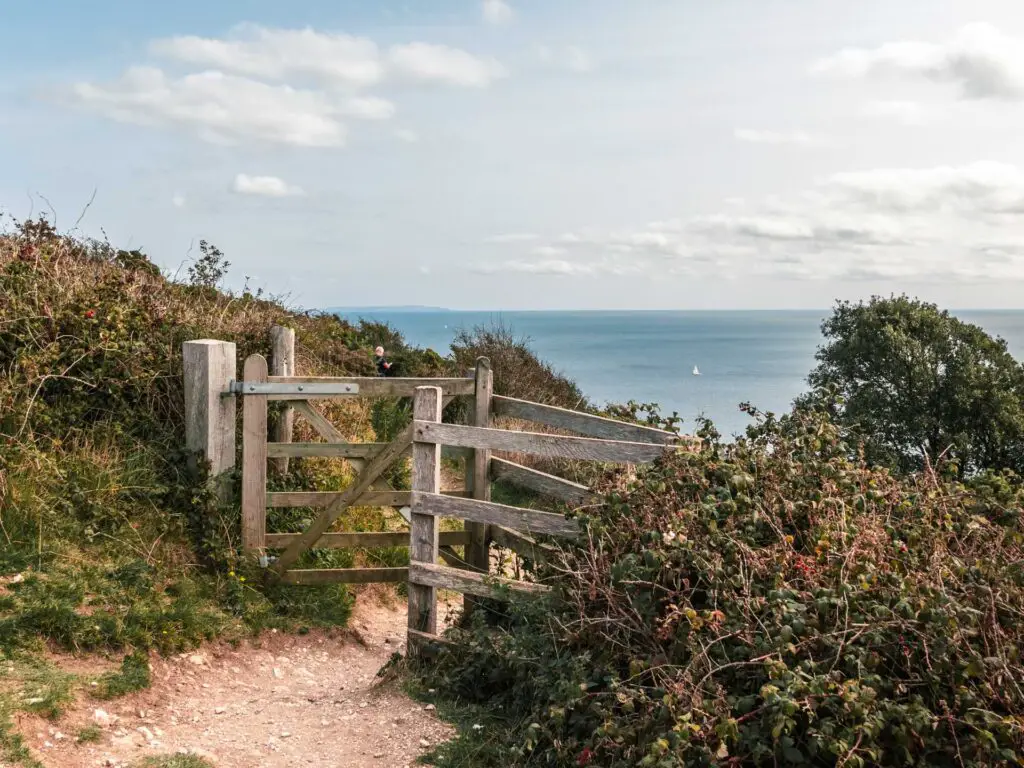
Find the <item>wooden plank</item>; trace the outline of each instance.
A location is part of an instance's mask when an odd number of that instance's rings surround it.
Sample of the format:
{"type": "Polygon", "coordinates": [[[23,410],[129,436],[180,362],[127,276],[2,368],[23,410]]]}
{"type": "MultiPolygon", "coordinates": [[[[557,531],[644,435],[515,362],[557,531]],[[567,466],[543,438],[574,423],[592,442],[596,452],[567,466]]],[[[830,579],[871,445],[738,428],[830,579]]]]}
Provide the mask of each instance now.
{"type": "Polygon", "coordinates": [[[517,530],[556,536],[577,536],[580,532],[578,523],[558,514],[475,500],[442,496],[441,494],[413,491],[412,513],[440,517],[452,517],[511,528],[517,530]]]}
{"type": "Polygon", "coordinates": [[[492,577],[485,575],[435,564],[419,562],[410,562],[408,571],[409,587],[424,585],[434,589],[447,589],[486,598],[503,598],[505,589],[520,593],[537,595],[551,592],[549,587],[533,583],[492,577]]]}
{"type": "Polygon", "coordinates": [[[358,568],[336,569],[303,569],[287,571],[281,579],[281,583],[296,585],[355,584],[382,583],[393,583],[406,581],[408,577],[408,568],[358,568]]]}
{"type": "MultiPolygon", "coordinates": [[[[398,531],[396,532],[362,532],[326,533],[313,545],[312,549],[348,549],[367,548],[408,547],[410,540],[409,531],[398,531]]],[[[468,540],[468,534],[464,531],[439,532],[439,545],[444,546],[464,546],[468,540]]],[[[286,534],[275,533],[266,535],[266,548],[285,548],[298,538],[299,534],[286,534]]]]}
{"type": "Polygon", "coordinates": [[[520,556],[535,561],[541,561],[548,560],[556,551],[554,547],[538,542],[534,539],[511,529],[493,524],[490,528],[490,535],[496,545],[513,551],[520,556]]]}
{"type": "Polygon", "coordinates": [[[199,458],[209,463],[209,483],[221,502],[230,503],[232,483],[229,473],[236,465],[236,418],[237,398],[223,396],[232,380],[236,379],[236,345],[232,342],[204,339],[185,342],[182,349],[186,447],[191,471],[198,474],[199,458]]]}
{"type": "Polygon", "coordinates": [[[491,472],[495,478],[571,504],[592,504],[601,502],[601,497],[585,486],[562,478],[498,458],[491,458],[491,472]]]}
{"type": "MultiPolygon", "coordinates": [[[[490,427],[493,390],[493,373],[489,360],[484,356],[477,360],[475,376],[475,391],[471,424],[481,427],[490,427]]],[[[473,498],[483,501],[490,501],[491,495],[490,472],[490,451],[478,448],[473,451],[472,459],[466,461],[466,487],[471,489],[473,498]]],[[[470,544],[466,547],[465,562],[472,570],[482,573],[490,572],[490,553],[488,535],[488,525],[479,522],[467,521],[464,528],[470,533],[470,544]]],[[[472,596],[466,596],[464,600],[464,613],[467,617],[474,610],[474,601],[472,596]]]]}
{"type": "MultiPolygon", "coordinates": [[[[411,427],[404,431],[385,449],[370,460],[352,485],[343,492],[331,505],[324,509],[313,522],[279,557],[273,567],[274,573],[279,577],[326,531],[350,504],[368,490],[386,468],[404,452],[411,443],[412,433],[411,427]]],[[[265,500],[265,488],[261,498],[261,507],[265,500]]]]}
{"type": "MultiPolygon", "coordinates": [[[[271,374],[281,376],[295,375],[295,330],[275,325],[270,328],[271,350],[271,374]]],[[[283,406],[278,414],[272,429],[273,441],[280,443],[291,443],[293,434],[294,412],[290,406],[283,406]]],[[[279,475],[287,475],[289,462],[287,457],[273,458],[271,464],[279,475]]]]}
{"type": "Polygon", "coordinates": [[[425,650],[425,647],[434,646],[436,650],[457,648],[457,645],[450,640],[439,635],[422,632],[416,630],[408,629],[408,645],[412,646],[415,643],[418,647],[418,652],[425,650]]]}
{"type": "Polygon", "coordinates": [[[388,443],[358,443],[297,442],[293,443],[267,443],[267,457],[287,457],[370,458],[389,445],[388,443]]]}
{"type": "MultiPolygon", "coordinates": [[[[263,548],[266,529],[266,511],[265,507],[267,464],[268,408],[266,397],[261,395],[243,397],[243,425],[241,517],[243,551],[250,553],[263,548]]],[[[246,380],[256,382],[265,381],[268,375],[267,362],[262,355],[252,355],[244,362],[243,375],[246,380]]]]}
{"type": "MultiPolygon", "coordinates": [[[[294,443],[267,443],[268,457],[309,457],[365,459],[373,457],[390,443],[306,442],[294,443]]],[[[462,458],[472,455],[472,449],[456,446],[444,446],[442,452],[445,457],[462,458]]],[[[404,453],[408,453],[412,450],[408,447],[404,453]]]]}
{"type": "MultiPolygon", "coordinates": [[[[306,507],[321,508],[329,505],[342,494],[338,492],[268,492],[266,506],[272,508],[306,507]]],[[[397,507],[406,506],[411,503],[411,491],[380,491],[370,490],[352,502],[349,506],[364,506],[397,507]]],[[[443,491],[441,494],[456,497],[467,497],[470,493],[461,489],[452,491],[443,491]]]]}
{"type": "Polygon", "coordinates": [[[595,438],[633,442],[670,445],[688,440],[670,432],[553,406],[540,404],[518,399],[499,396],[493,398],[494,414],[534,422],[595,438]]]}
{"type": "Polygon", "coordinates": [[[652,462],[673,448],[670,446],[524,432],[449,424],[432,423],[416,420],[414,424],[415,441],[471,448],[483,448],[498,451],[533,454],[542,456],[630,464],[652,462]]]}
{"type": "MultiPolygon", "coordinates": [[[[423,514],[418,511],[414,499],[410,523],[410,562],[436,563],[439,548],[438,521],[434,516],[423,514]]],[[[440,445],[433,444],[413,443],[412,490],[439,495],[441,480],[441,456],[440,445]]],[[[428,585],[415,585],[410,582],[408,590],[408,628],[433,634],[437,633],[437,613],[436,590],[428,585]]],[[[417,389],[414,402],[414,419],[424,423],[441,421],[442,415],[442,392],[440,388],[423,386],[417,389]]]]}
{"type": "Polygon", "coordinates": [[[473,395],[476,385],[472,378],[437,378],[339,377],[270,376],[269,383],[299,384],[310,383],[358,384],[360,390],[355,394],[317,395],[294,394],[269,396],[271,400],[295,400],[340,399],[355,397],[412,397],[419,386],[436,386],[441,388],[444,396],[456,396],[473,395]]]}
{"type": "Polygon", "coordinates": [[[316,431],[326,440],[331,443],[345,443],[347,441],[343,434],[325,417],[307,401],[295,401],[293,407],[296,412],[305,418],[316,431]]]}

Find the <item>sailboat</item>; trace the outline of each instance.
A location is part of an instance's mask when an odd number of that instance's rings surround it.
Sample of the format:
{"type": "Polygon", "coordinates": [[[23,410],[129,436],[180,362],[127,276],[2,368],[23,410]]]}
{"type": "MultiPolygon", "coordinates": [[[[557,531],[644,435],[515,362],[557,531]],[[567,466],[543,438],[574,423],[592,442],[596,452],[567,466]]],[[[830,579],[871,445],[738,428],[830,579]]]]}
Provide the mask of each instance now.
{"type": "Polygon", "coordinates": [[[697,376],[701,375],[701,374],[697,366],[694,366],[692,373],[692,375],[697,376]]]}

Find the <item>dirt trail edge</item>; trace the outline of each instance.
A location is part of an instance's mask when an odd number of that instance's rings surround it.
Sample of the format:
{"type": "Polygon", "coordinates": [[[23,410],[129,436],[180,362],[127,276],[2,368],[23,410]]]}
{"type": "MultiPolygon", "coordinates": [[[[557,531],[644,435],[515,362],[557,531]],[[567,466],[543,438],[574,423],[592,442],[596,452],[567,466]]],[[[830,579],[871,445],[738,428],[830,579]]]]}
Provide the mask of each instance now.
{"type": "Polygon", "coordinates": [[[180,657],[152,660],[153,684],[148,690],[112,702],[83,701],[57,723],[25,718],[18,725],[36,756],[47,768],[93,768],[97,766],[131,766],[150,756],[189,752],[204,757],[220,768],[263,766],[312,766],[316,768],[400,768],[413,765],[419,756],[451,735],[451,728],[435,719],[433,710],[409,699],[394,685],[381,685],[377,673],[395,651],[405,653],[405,608],[364,593],[357,602],[347,633],[312,633],[301,636],[268,633],[255,642],[241,645],[213,644],[180,657]],[[99,740],[79,744],[74,737],[86,726],[99,726],[99,740]]]}

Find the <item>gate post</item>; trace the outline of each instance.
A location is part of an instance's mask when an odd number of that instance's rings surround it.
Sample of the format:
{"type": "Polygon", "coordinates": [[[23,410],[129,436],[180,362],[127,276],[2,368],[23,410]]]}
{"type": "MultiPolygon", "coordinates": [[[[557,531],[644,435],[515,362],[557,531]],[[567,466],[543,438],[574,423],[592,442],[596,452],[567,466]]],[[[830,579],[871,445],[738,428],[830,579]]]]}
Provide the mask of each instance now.
{"type": "Polygon", "coordinates": [[[236,397],[223,395],[228,392],[230,382],[236,378],[236,345],[231,342],[207,339],[184,342],[182,350],[185,417],[186,449],[191,454],[192,470],[197,471],[195,460],[199,455],[210,463],[210,481],[220,501],[228,503],[231,490],[229,472],[234,468],[236,442],[235,433],[236,397]]]}
{"type": "MultiPolygon", "coordinates": [[[[295,376],[295,330],[281,326],[272,326],[270,333],[272,350],[271,363],[273,376],[295,376]]],[[[274,441],[280,443],[288,443],[292,441],[294,418],[294,409],[285,402],[278,413],[273,432],[274,441]]],[[[275,471],[281,475],[287,475],[289,462],[288,457],[270,459],[275,471]]]]}
{"type": "MultiPolygon", "coordinates": [[[[243,398],[242,493],[241,506],[242,548],[247,554],[265,548],[266,523],[266,511],[268,416],[268,397],[264,394],[245,394],[243,398]]],[[[255,354],[246,359],[243,370],[243,378],[246,383],[266,382],[268,377],[267,360],[261,355],[255,354]]]]}
{"type": "MultiPolygon", "coordinates": [[[[438,523],[436,516],[417,513],[417,504],[412,505],[409,554],[410,562],[436,564],[439,546],[438,523]]],[[[412,491],[436,494],[440,492],[441,444],[414,442],[412,462],[412,491]]],[[[410,580],[408,584],[408,627],[412,630],[437,635],[437,616],[436,587],[418,584],[410,580]]],[[[413,418],[419,421],[440,422],[442,417],[442,391],[440,387],[416,387],[413,418]]]]}
{"type": "MultiPolygon", "coordinates": [[[[474,404],[470,425],[480,427],[489,427],[491,422],[493,386],[493,372],[488,357],[479,357],[476,362],[474,404]]],[[[490,546],[489,525],[482,523],[466,521],[464,525],[469,537],[464,559],[473,571],[488,574],[490,566],[490,546]]],[[[490,451],[483,449],[475,449],[466,466],[466,486],[472,493],[472,498],[489,502],[491,497],[490,474],[490,451]]],[[[471,613],[476,599],[470,595],[464,595],[464,615],[471,613]]]]}

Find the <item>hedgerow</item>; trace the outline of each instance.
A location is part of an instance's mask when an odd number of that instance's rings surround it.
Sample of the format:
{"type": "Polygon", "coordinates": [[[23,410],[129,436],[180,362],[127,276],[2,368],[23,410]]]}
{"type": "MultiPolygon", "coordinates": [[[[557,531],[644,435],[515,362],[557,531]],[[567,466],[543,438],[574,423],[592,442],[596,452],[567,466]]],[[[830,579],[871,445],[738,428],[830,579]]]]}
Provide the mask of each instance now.
{"type": "Polygon", "coordinates": [[[804,765],[827,766],[909,765],[954,766],[1018,765],[1024,753],[1024,534],[1021,517],[1024,487],[1013,473],[988,473],[963,484],[939,466],[902,479],[864,463],[822,414],[799,410],[779,419],[768,416],[733,445],[709,440],[699,454],[675,453],[635,476],[612,474],[601,487],[607,503],[580,520],[586,535],[563,548],[553,564],[538,571],[555,589],[545,600],[513,601],[508,611],[452,633],[463,646],[422,668],[423,682],[443,701],[492,713],[438,753],[440,764],[634,767],[804,765]]]}

